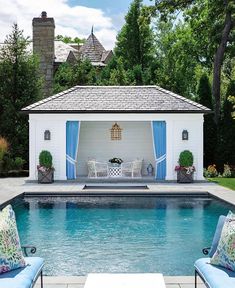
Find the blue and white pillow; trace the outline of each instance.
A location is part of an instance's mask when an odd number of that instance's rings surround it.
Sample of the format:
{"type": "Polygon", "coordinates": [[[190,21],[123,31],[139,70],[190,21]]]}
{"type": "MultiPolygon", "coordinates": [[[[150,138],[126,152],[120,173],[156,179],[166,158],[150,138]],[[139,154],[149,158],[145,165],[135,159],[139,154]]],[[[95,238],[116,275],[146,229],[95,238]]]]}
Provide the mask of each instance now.
{"type": "Polygon", "coordinates": [[[233,271],[235,271],[235,214],[234,214],[230,211],[227,216],[225,220],[218,246],[215,252],[210,261],[211,264],[221,266],[233,271]]]}
{"type": "Polygon", "coordinates": [[[6,272],[19,268],[23,267],[26,265],[21,248],[20,241],[16,224],[15,215],[11,205],[6,206],[0,213],[0,274],[6,272]]]}

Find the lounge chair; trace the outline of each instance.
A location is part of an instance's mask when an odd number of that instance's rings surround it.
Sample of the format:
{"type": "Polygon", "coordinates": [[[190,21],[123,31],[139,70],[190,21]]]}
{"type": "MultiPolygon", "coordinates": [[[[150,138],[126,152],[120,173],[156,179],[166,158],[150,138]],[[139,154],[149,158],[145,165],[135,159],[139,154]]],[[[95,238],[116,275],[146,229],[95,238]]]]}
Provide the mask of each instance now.
{"type": "Polygon", "coordinates": [[[41,288],[43,288],[43,278],[42,269],[44,264],[44,260],[42,258],[38,257],[28,257],[27,250],[28,249],[30,249],[30,251],[33,255],[36,251],[36,248],[32,246],[23,246],[22,248],[26,257],[25,256],[26,265],[25,267],[16,269],[11,271],[0,274],[0,287],[5,288],[32,288],[35,284],[39,276],[40,276],[41,280],[41,288]]]}
{"type": "Polygon", "coordinates": [[[235,272],[219,266],[211,265],[210,263],[210,259],[216,251],[219,241],[226,216],[220,216],[219,219],[214,236],[211,247],[209,248],[205,248],[202,250],[203,254],[209,256],[208,258],[201,258],[196,261],[194,265],[195,269],[195,288],[197,288],[197,276],[201,276],[200,277],[208,288],[231,288],[235,287],[235,272]]]}

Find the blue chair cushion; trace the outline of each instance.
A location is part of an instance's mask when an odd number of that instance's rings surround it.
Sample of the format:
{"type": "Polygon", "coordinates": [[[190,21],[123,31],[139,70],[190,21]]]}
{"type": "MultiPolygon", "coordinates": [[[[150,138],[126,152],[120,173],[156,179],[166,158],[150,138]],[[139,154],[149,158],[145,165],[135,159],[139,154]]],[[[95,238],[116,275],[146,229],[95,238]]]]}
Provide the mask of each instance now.
{"type": "Polygon", "coordinates": [[[232,271],[222,267],[217,266],[210,264],[210,258],[200,258],[195,262],[194,266],[199,273],[203,278],[206,284],[209,288],[230,288],[235,287],[235,272],[232,271]]]}
{"type": "Polygon", "coordinates": [[[6,273],[0,274],[0,287],[9,288],[30,288],[34,285],[32,285],[36,280],[41,271],[44,264],[44,260],[42,258],[38,257],[25,257],[26,264],[27,265],[23,268],[16,269],[6,273]]]}
{"type": "Polygon", "coordinates": [[[211,248],[208,255],[210,256],[208,257],[212,257],[214,254],[217,248],[221,235],[222,230],[226,217],[227,216],[221,215],[219,218],[216,228],[216,229],[213,239],[211,246],[211,248]]]}

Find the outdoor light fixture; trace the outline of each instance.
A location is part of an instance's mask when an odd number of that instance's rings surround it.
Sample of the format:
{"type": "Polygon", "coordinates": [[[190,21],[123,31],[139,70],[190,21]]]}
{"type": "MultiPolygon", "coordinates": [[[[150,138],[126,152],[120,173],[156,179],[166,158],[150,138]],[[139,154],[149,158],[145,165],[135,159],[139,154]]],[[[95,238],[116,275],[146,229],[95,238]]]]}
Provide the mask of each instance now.
{"type": "Polygon", "coordinates": [[[115,123],[110,130],[111,132],[111,140],[121,140],[122,138],[122,128],[120,128],[120,127],[115,121],[115,123]]]}
{"type": "Polygon", "coordinates": [[[187,130],[183,130],[182,133],[182,140],[188,140],[188,135],[189,137],[188,132],[187,130]]]}
{"type": "Polygon", "coordinates": [[[51,140],[51,134],[49,130],[45,130],[44,135],[44,140],[51,140]]]}

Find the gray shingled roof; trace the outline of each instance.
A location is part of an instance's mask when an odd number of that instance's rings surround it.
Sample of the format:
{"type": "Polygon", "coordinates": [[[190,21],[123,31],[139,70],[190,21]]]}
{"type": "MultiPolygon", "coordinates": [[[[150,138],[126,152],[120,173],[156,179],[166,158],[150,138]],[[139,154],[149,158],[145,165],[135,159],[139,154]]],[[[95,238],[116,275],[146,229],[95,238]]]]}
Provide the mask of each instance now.
{"type": "Polygon", "coordinates": [[[101,57],[102,59],[103,52],[105,52],[105,49],[93,33],[92,32],[86,41],[81,47],[79,51],[81,54],[81,58],[86,58],[90,60],[92,62],[101,62],[101,57]]]}
{"type": "Polygon", "coordinates": [[[120,112],[133,113],[146,113],[150,112],[157,113],[209,113],[211,110],[195,102],[156,86],[75,86],[75,87],[35,103],[21,110],[24,112],[31,113],[110,113],[120,112]]]}

